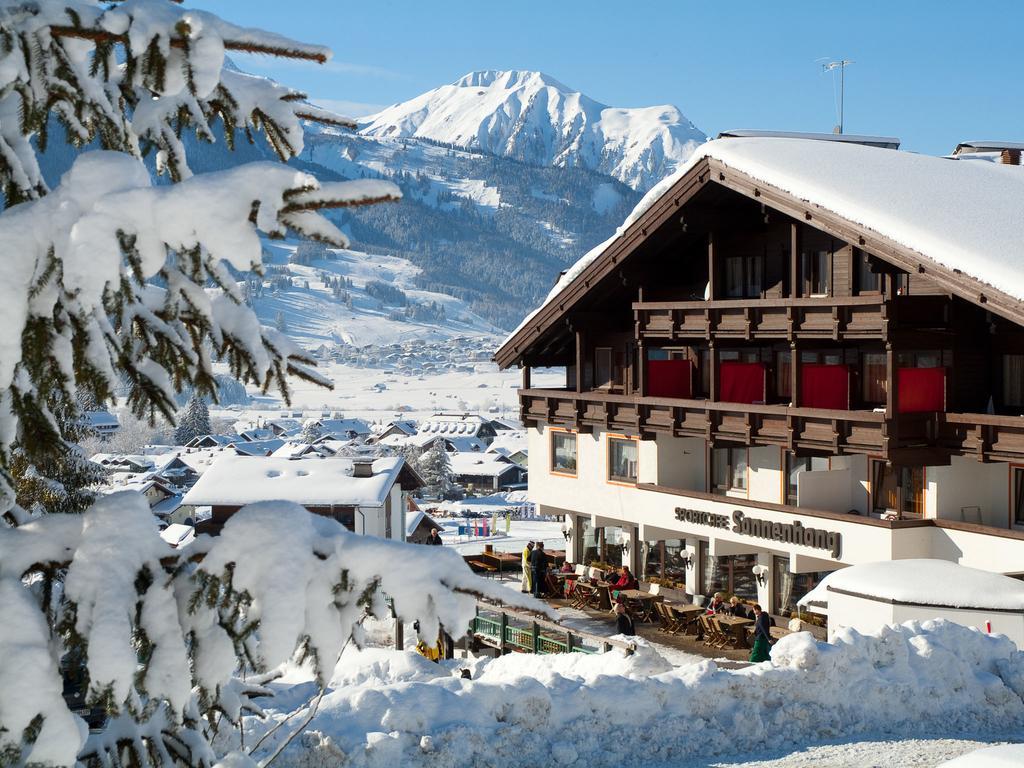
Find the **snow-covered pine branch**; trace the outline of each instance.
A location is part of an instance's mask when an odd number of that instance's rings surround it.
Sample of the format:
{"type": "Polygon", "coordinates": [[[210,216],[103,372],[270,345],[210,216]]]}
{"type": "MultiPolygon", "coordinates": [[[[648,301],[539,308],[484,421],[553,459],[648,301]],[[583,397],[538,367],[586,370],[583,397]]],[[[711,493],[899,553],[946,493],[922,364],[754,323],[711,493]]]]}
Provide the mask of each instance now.
{"type": "Polygon", "coordinates": [[[328,679],[347,641],[361,642],[359,623],[364,615],[389,616],[388,596],[400,621],[419,620],[423,638],[435,638],[441,624],[459,635],[472,618],[477,595],[547,612],[543,605],[472,574],[457,552],[409,545],[350,533],[340,523],[284,501],[249,505],[230,518],[218,537],[202,536],[185,550],[173,550],[161,540],[145,499],[127,491],[102,498],[84,515],[49,515],[14,529],[0,529],[0,659],[0,754],[24,755],[25,761],[69,765],[92,754],[119,764],[118,752],[127,743],[159,765],[211,765],[215,760],[209,742],[217,721],[235,722],[243,710],[259,711],[235,677],[240,657],[258,672],[268,671],[297,656],[308,660],[321,683],[328,679]],[[115,714],[109,726],[88,740],[63,698],[58,661],[66,668],[80,664],[87,674],[89,697],[115,714]]]}

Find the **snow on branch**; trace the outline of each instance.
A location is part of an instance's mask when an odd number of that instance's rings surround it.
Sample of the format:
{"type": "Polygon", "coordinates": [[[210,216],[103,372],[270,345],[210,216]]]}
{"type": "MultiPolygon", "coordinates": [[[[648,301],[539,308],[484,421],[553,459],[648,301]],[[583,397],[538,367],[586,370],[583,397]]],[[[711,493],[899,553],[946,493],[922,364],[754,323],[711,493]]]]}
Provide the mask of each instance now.
{"type": "Polygon", "coordinates": [[[29,733],[27,761],[68,765],[85,755],[114,755],[126,742],[157,756],[156,764],[172,764],[172,754],[187,764],[210,765],[214,760],[209,744],[216,715],[235,723],[243,712],[260,712],[248,697],[267,693],[260,678],[246,688],[236,680],[240,659],[260,673],[297,658],[308,660],[322,685],[329,679],[348,641],[358,641],[362,617],[391,615],[384,596],[390,597],[399,620],[419,620],[423,638],[434,638],[440,625],[459,635],[474,616],[476,594],[549,615],[543,604],[474,575],[457,553],[353,534],[337,522],[287,502],[263,502],[243,508],[229,519],[218,537],[202,536],[182,551],[164,544],[144,498],[127,492],[104,497],[82,516],[48,516],[15,529],[0,528],[0,614],[16,623],[0,634],[0,755],[29,733]],[[115,718],[102,735],[85,740],[77,718],[63,700],[57,659],[81,664],[88,675],[88,702],[104,707],[115,718]]]}

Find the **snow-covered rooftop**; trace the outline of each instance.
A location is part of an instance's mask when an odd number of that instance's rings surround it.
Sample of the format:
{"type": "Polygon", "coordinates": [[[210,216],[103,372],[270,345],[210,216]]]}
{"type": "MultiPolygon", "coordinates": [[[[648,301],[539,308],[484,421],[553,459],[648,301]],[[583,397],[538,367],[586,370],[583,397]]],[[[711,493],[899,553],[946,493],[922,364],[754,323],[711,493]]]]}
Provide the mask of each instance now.
{"type": "Polygon", "coordinates": [[[458,453],[448,454],[452,470],[456,475],[497,477],[508,471],[518,467],[499,454],[475,453],[458,453]]]}
{"type": "Polygon", "coordinates": [[[733,129],[720,132],[717,138],[765,138],[774,137],[852,143],[891,149],[899,149],[901,139],[894,137],[848,134],[838,134],[764,130],[760,129],[733,129]]]}
{"type": "Polygon", "coordinates": [[[225,455],[212,465],[185,496],[183,503],[190,505],[241,505],[270,500],[284,500],[306,505],[330,505],[381,506],[398,477],[404,462],[401,458],[379,458],[372,463],[373,475],[369,477],[353,477],[353,459],[312,457],[299,459],[271,457],[248,457],[225,455]]]}
{"type": "Polygon", "coordinates": [[[514,337],[541,309],[550,303],[689,171],[704,158],[716,160],[752,178],[818,206],[919,253],[951,269],[957,269],[1020,300],[1024,300],[1024,214],[1024,175],[1016,167],[952,162],[947,159],[844,142],[772,137],[724,138],[703,144],[677,173],[663,180],[648,192],[613,236],[587,253],[562,275],[541,306],[527,317],[505,342],[514,337]]]}
{"type": "Polygon", "coordinates": [[[867,597],[925,606],[998,610],[1024,610],[1024,582],[999,574],[959,565],[950,561],[934,559],[904,559],[856,565],[833,572],[826,577],[799,602],[805,605],[824,605],[828,603],[828,590],[838,590],[867,597]]]}

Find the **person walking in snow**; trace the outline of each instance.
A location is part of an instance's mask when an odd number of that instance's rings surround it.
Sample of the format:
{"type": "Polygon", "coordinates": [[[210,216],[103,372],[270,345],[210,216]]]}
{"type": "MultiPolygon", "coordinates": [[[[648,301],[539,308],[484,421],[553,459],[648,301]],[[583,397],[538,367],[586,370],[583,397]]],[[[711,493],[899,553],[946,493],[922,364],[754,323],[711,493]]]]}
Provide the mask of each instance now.
{"type": "Polygon", "coordinates": [[[769,615],[763,611],[759,604],[755,604],[753,608],[755,619],[753,634],[753,644],[749,658],[749,662],[756,663],[770,660],[770,647],[774,642],[770,633],[771,623],[769,615]]]}
{"type": "Polygon", "coordinates": [[[534,597],[541,598],[544,594],[544,580],[547,572],[548,558],[544,550],[543,541],[537,541],[530,556],[531,574],[531,578],[534,597]]]}
{"type": "Polygon", "coordinates": [[[531,557],[534,545],[532,541],[526,544],[522,553],[522,579],[521,592],[528,593],[532,592],[531,569],[531,557]]]}

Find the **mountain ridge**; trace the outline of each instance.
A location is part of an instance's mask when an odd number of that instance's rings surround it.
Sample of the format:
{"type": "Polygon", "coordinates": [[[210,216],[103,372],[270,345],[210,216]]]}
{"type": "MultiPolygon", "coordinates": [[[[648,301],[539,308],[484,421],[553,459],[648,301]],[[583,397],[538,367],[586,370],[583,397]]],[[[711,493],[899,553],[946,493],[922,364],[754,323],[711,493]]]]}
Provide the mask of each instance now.
{"type": "Polygon", "coordinates": [[[581,167],[612,177],[639,191],[645,191],[678,167],[707,137],[672,104],[629,109],[604,105],[544,73],[530,70],[478,70],[464,75],[452,83],[438,87],[358,120],[360,135],[381,139],[424,139],[541,166],[581,167]]]}

